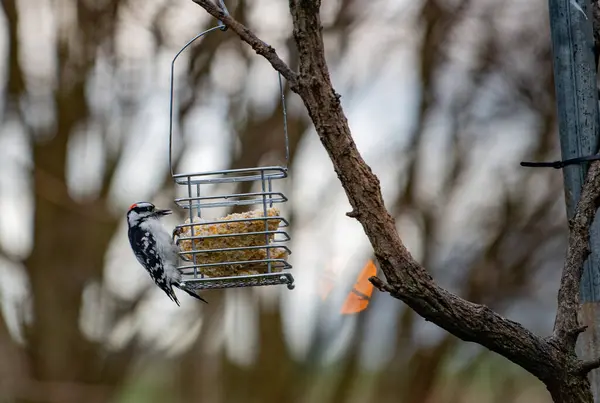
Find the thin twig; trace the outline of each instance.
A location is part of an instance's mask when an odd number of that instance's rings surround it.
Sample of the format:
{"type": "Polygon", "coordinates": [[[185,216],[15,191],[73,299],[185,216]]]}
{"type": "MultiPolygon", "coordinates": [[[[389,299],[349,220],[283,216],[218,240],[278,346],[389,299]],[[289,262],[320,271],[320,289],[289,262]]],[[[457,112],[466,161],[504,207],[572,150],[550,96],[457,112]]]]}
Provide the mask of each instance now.
{"type": "Polygon", "coordinates": [[[587,375],[589,372],[595,369],[600,368],[600,358],[597,358],[592,360],[586,361],[582,361],[579,366],[577,372],[578,375],[583,376],[587,375]]]}
{"type": "Polygon", "coordinates": [[[374,287],[383,292],[386,292],[392,294],[396,293],[396,290],[384,281],[377,277],[373,276],[369,278],[369,280],[374,286],[374,287]]]}

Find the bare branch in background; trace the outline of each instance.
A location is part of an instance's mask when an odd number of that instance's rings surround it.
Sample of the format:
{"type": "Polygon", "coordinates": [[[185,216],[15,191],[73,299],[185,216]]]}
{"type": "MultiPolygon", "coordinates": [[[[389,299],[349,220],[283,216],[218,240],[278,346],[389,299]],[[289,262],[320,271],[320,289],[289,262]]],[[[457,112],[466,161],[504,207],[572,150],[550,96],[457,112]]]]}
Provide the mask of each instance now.
{"type": "MultiPolygon", "coordinates": [[[[394,220],[384,206],[378,179],[360,155],[352,138],[348,123],[339,101],[340,97],[332,87],[325,59],[320,18],[320,0],[289,0],[294,27],[294,36],[298,49],[300,70],[297,82],[292,88],[302,99],[346,193],[353,209],[348,215],[356,218],[362,224],[389,284],[372,277],[372,282],[380,289],[403,301],[422,316],[464,340],[476,342],[502,355],[526,369],[545,383],[556,402],[592,402],[592,396],[588,379],[575,369],[581,366],[574,353],[575,337],[565,343],[565,337],[577,328],[578,291],[583,263],[588,252],[589,227],[593,220],[600,196],[600,167],[593,165],[588,176],[574,220],[570,223],[571,230],[568,253],[560,288],[555,338],[547,341],[536,336],[519,324],[502,317],[487,307],[469,302],[437,286],[427,271],[410,254],[398,236],[394,220]]],[[[244,26],[223,15],[212,3],[206,0],[192,0],[216,18],[220,19],[256,50],[256,43],[263,43],[244,26]]],[[[277,60],[265,56],[276,70],[282,69],[277,60]]]]}
{"type": "Polygon", "coordinates": [[[0,259],[4,259],[10,262],[11,263],[17,263],[21,260],[15,256],[11,255],[13,254],[9,252],[0,244],[0,259]]]}
{"type": "Polygon", "coordinates": [[[7,393],[9,391],[26,376],[26,370],[24,358],[24,351],[11,336],[4,316],[2,310],[0,310],[0,354],[3,358],[0,362],[0,396],[7,393]]]}

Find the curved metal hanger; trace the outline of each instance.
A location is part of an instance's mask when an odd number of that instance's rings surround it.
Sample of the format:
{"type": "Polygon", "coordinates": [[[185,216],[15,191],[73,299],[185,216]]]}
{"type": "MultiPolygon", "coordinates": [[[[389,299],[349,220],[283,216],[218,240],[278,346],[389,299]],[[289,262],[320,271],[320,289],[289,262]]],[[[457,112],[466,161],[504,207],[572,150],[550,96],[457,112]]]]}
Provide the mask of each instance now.
{"type": "MultiPolygon", "coordinates": [[[[175,63],[180,54],[190,46],[193,42],[207,34],[216,30],[227,31],[227,26],[220,20],[218,20],[218,25],[201,32],[183,46],[176,54],[172,60],[171,64],[170,79],[170,96],[169,135],[169,162],[170,172],[172,176],[175,176],[173,164],[173,157],[172,153],[173,143],[173,126],[174,82],[174,69],[175,63]]],[[[285,148],[285,168],[288,168],[289,158],[289,144],[286,107],[285,102],[285,96],[281,74],[278,72],[279,87],[281,96],[284,124],[285,148]]],[[[223,0],[219,0],[218,3],[225,15],[230,15],[225,5],[223,0]]]]}

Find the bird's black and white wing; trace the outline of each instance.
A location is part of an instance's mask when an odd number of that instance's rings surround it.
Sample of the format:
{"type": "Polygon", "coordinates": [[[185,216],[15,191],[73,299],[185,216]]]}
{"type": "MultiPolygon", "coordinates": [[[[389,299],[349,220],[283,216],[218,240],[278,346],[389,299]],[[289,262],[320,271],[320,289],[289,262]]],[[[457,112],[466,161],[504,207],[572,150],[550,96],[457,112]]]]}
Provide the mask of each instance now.
{"type": "Polygon", "coordinates": [[[159,280],[164,277],[164,270],[160,255],[159,256],[156,241],[152,235],[148,231],[140,230],[129,230],[129,238],[132,248],[137,259],[148,272],[155,281],[159,280]]]}

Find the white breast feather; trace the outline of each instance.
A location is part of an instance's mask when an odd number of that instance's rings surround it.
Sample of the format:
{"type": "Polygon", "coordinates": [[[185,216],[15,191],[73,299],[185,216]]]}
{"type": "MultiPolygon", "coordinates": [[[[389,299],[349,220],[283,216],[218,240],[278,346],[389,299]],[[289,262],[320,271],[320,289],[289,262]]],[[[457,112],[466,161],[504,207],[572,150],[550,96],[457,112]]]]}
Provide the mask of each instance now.
{"type": "Polygon", "coordinates": [[[169,279],[170,279],[174,282],[179,282],[181,279],[181,273],[176,269],[178,258],[171,236],[157,218],[150,218],[142,222],[140,226],[142,230],[147,231],[154,235],[156,237],[157,251],[163,262],[165,273],[169,279]]]}

